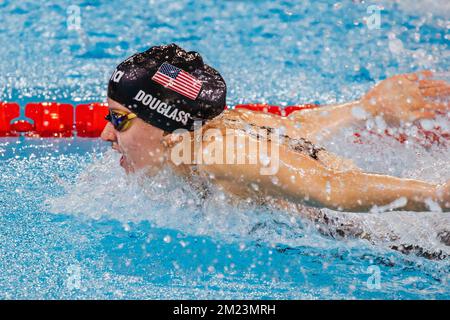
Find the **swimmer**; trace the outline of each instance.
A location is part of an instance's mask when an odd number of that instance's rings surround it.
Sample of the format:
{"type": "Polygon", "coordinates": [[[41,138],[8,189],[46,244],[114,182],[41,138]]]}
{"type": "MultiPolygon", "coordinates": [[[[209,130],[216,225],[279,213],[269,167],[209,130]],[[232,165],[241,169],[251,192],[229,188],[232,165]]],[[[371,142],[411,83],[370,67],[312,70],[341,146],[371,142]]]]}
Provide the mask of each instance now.
{"type": "Polygon", "coordinates": [[[299,204],[348,212],[369,212],[375,209],[407,211],[450,211],[450,183],[434,184],[423,181],[364,172],[352,162],[329,152],[319,145],[340,128],[381,114],[387,122],[395,124],[433,117],[438,113],[449,113],[450,85],[444,81],[432,79],[432,72],[422,72],[395,76],[380,82],[358,101],[296,112],[287,117],[241,109],[226,109],[226,83],[218,72],[203,62],[202,58],[197,52],[187,52],[174,44],[163,46],[155,46],[124,61],[115,69],[108,86],[109,122],[102,133],[101,138],[112,143],[112,148],[122,154],[120,164],[128,172],[144,171],[152,176],[164,165],[170,166],[176,174],[186,177],[199,176],[238,198],[251,199],[256,202],[275,202],[281,205],[299,204]],[[276,163],[271,173],[266,162],[260,159],[261,150],[266,150],[271,163],[276,163]],[[226,160],[228,154],[230,159],[237,157],[245,162],[238,164],[226,160]]]}

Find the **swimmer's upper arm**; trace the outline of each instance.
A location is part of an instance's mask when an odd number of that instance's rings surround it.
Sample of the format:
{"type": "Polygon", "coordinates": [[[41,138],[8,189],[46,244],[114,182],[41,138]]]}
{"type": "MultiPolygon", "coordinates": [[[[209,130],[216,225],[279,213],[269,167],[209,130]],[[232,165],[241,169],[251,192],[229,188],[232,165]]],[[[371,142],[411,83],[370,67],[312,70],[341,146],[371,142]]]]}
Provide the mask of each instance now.
{"type": "MultiPolygon", "coordinates": [[[[261,163],[255,164],[212,164],[200,166],[200,171],[206,173],[220,185],[234,187],[234,193],[244,195],[251,195],[259,197],[269,197],[287,200],[296,203],[305,203],[309,205],[337,210],[360,212],[368,211],[374,206],[385,206],[398,201],[396,210],[425,211],[429,210],[424,202],[427,198],[435,199],[435,186],[425,182],[409,179],[403,179],[389,176],[365,173],[360,171],[336,171],[325,167],[320,162],[305,155],[294,152],[282,145],[279,149],[279,163],[278,170],[272,175],[261,174],[261,169],[265,168],[261,163]],[[406,199],[406,203],[399,203],[399,199],[406,199]]],[[[251,156],[245,150],[241,150],[247,159],[251,156]]],[[[208,152],[209,145],[204,148],[208,152]]]]}
{"type": "MultiPolygon", "coordinates": [[[[292,151],[282,145],[279,147],[278,166],[275,161],[271,162],[269,166],[263,166],[259,160],[257,164],[249,164],[249,160],[253,155],[249,154],[247,149],[243,149],[239,150],[240,156],[246,160],[245,164],[204,164],[199,167],[200,171],[208,175],[217,183],[236,194],[246,196],[251,195],[259,197],[272,197],[284,199],[298,203],[306,203],[317,206],[327,206],[326,201],[326,196],[324,192],[327,180],[330,176],[330,172],[321,164],[308,156],[292,151]],[[272,167],[275,169],[273,174],[263,174],[269,172],[268,167],[272,167]]],[[[212,143],[204,146],[204,152],[211,154],[212,143]]]]}

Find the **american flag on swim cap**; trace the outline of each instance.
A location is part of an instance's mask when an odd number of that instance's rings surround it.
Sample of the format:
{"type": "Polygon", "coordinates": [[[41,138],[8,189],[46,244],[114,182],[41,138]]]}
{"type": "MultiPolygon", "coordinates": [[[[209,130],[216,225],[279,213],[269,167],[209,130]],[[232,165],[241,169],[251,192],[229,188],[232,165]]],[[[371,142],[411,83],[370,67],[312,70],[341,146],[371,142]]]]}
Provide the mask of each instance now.
{"type": "Polygon", "coordinates": [[[190,98],[192,100],[196,99],[202,87],[201,81],[196,78],[183,70],[172,65],[166,62],[165,61],[151,79],[165,87],[179,93],[186,97],[190,98]]]}

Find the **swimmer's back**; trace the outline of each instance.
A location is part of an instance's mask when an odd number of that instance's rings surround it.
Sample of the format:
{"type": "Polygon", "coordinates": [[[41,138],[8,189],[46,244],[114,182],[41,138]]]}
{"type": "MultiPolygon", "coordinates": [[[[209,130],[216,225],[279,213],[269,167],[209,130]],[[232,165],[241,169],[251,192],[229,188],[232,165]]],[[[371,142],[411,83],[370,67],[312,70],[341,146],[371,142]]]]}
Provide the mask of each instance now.
{"type": "Polygon", "coordinates": [[[255,137],[260,138],[262,137],[256,133],[260,130],[266,131],[269,135],[275,132],[279,134],[279,142],[298,154],[302,154],[320,162],[328,168],[341,171],[352,170],[361,170],[351,160],[342,158],[326,151],[324,148],[317,145],[306,139],[307,133],[297,124],[291,119],[272,114],[243,109],[228,109],[207,124],[204,128],[216,128],[221,130],[225,133],[225,129],[230,129],[239,130],[255,137]]]}

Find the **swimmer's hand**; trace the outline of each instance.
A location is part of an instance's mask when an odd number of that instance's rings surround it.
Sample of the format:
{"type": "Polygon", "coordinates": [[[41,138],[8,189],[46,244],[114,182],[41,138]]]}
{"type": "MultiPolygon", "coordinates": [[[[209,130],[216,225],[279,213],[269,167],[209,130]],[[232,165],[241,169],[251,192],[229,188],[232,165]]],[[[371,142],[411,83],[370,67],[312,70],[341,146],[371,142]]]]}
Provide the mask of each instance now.
{"type": "Polygon", "coordinates": [[[433,74],[430,70],[416,73],[397,75],[382,81],[369,91],[361,100],[365,107],[369,111],[374,115],[383,115],[385,120],[388,122],[397,124],[401,121],[406,122],[411,122],[423,118],[431,118],[435,117],[437,113],[444,113],[450,110],[449,100],[450,98],[450,84],[442,80],[431,80],[433,74]]]}

